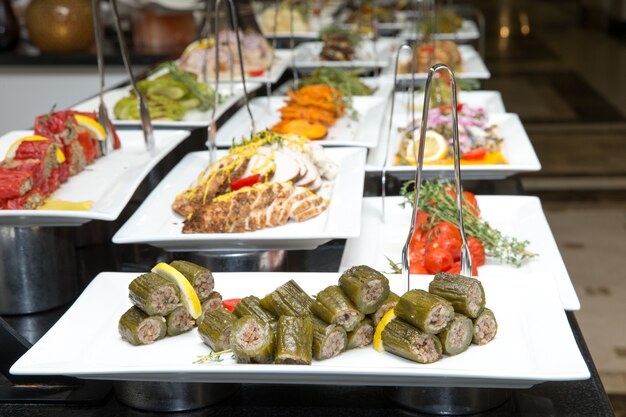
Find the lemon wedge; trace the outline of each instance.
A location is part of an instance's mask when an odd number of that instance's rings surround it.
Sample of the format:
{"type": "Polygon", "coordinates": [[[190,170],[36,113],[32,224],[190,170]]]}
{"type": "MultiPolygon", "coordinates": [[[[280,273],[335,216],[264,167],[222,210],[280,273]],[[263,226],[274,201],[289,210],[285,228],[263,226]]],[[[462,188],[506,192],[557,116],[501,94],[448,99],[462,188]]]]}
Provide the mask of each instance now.
{"type": "Polygon", "coordinates": [[[183,304],[191,316],[196,320],[201,314],[201,303],[195,291],[190,283],[185,276],[173,267],[166,263],[160,263],[153,267],[151,271],[173,282],[178,286],[183,304]]]}
{"type": "Polygon", "coordinates": [[[95,137],[100,141],[104,141],[106,138],[106,132],[103,126],[92,118],[79,114],[75,114],[75,118],[79,126],[80,126],[88,130],[95,137]]]}
{"type": "MultiPolygon", "coordinates": [[[[48,138],[38,135],[30,135],[19,139],[12,143],[7,152],[5,156],[5,159],[9,160],[14,158],[17,150],[19,146],[22,142],[29,141],[47,141],[48,138]]],[[[61,148],[57,148],[55,153],[56,157],[58,163],[61,164],[66,161],[65,155],[61,148]]]]}
{"type": "Polygon", "coordinates": [[[373,346],[375,350],[380,352],[384,351],[382,339],[382,333],[384,329],[387,325],[390,322],[396,317],[394,309],[391,309],[384,315],[379,323],[376,327],[374,336],[373,341],[373,346]]]}
{"type": "Polygon", "coordinates": [[[7,151],[6,156],[5,154],[5,159],[13,159],[18,148],[21,143],[27,141],[46,141],[49,139],[43,136],[35,135],[30,135],[21,138],[13,142],[7,151]]]}
{"type": "MultiPolygon", "coordinates": [[[[424,147],[424,162],[434,162],[442,160],[447,156],[449,148],[447,141],[442,135],[432,130],[428,130],[426,133],[426,141],[424,147]]],[[[406,147],[406,159],[414,165],[416,162],[414,156],[414,140],[408,140],[406,147]]]]}
{"type": "Polygon", "coordinates": [[[192,51],[199,48],[203,48],[212,47],[215,43],[216,42],[212,39],[208,42],[206,38],[202,38],[204,39],[197,40],[188,45],[183,52],[181,56],[184,56],[188,54],[192,51]]]}

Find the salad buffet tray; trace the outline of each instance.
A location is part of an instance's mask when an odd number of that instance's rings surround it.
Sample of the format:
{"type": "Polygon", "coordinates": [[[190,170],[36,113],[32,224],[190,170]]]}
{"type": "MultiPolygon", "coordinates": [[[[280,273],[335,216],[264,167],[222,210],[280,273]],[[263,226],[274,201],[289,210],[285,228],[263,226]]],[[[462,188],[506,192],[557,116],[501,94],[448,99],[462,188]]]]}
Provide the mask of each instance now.
{"type": "MultiPolygon", "coordinates": [[[[128,307],[128,285],[138,274],[104,272],[99,274],[67,312],[40,341],[13,365],[10,372],[17,375],[64,375],[90,379],[186,382],[264,383],[398,386],[527,388],[545,381],[564,381],[588,379],[590,374],[577,345],[565,314],[558,301],[558,295],[550,280],[541,274],[482,278],[490,307],[498,317],[498,336],[486,346],[472,346],[461,355],[446,358],[429,365],[422,365],[367,347],[348,351],[334,358],[304,366],[237,364],[231,357],[219,362],[194,363],[198,358],[211,352],[194,330],[179,336],[167,338],[150,345],[135,347],[120,339],[117,327],[119,317],[128,307]]],[[[250,294],[263,295],[290,279],[295,280],[306,292],[313,293],[338,281],[339,273],[215,273],[216,288],[227,298],[244,296],[250,294]]],[[[390,276],[391,289],[402,294],[407,285],[396,277],[390,276]]],[[[426,288],[429,280],[422,276],[411,278],[411,288],[426,288]]]]}
{"type": "MultiPolygon", "coordinates": [[[[521,267],[502,264],[494,259],[487,259],[487,263],[478,269],[480,280],[485,277],[502,278],[524,274],[544,274],[550,285],[556,285],[562,309],[573,311],[580,310],[580,303],[538,198],[529,196],[476,196],[482,217],[494,228],[506,235],[531,242],[528,249],[539,256],[525,261],[521,267]]],[[[402,250],[405,242],[412,212],[410,205],[402,206],[403,197],[386,197],[385,202],[385,217],[383,222],[381,197],[365,197],[363,203],[361,236],[347,240],[340,266],[340,271],[353,265],[367,262],[371,267],[387,272],[391,269],[389,261],[400,262],[402,250]]]]}
{"type": "MultiPolygon", "coordinates": [[[[462,165],[463,179],[502,179],[521,172],[533,172],[541,170],[541,165],[529,138],[518,115],[511,113],[489,113],[488,118],[488,124],[496,124],[500,134],[504,139],[502,145],[502,153],[508,163],[462,165]]],[[[401,137],[397,130],[402,127],[408,117],[396,116],[398,122],[394,124],[388,150],[388,159],[387,172],[402,178],[413,178],[416,169],[414,165],[393,165],[394,158],[398,149],[401,137]]],[[[425,178],[444,177],[452,178],[454,170],[452,165],[439,165],[434,163],[424,165],[423,173],[425,178]]],[[[380,146],[369,153],[366,169],[369,172],[381,172],[385,158],[385,146],[380,146]]]]}
{"type": "MultiPolygon", "coordinates": [[[[78,226],[93,220],[113,221],[118,217],[141,182],[160,161],[188,136],[191,132],[182,130],[154,131],[155,151],[150,154],[145,148],[143,132],[126,130],[118,132],[121,148],[112,152],[105,157],[98,159],[79,174],[72,177],[47,199],[66,202],[88,202],[91,207],[84,210],[0,210],[0,225],[9,226],[78,226]]],[[[4,155],[10,147],[17,139],[32,134],[32,131],[12,131],[0,137],[0,155],[4,155]]]]}
{"type": "MultiPolygon", "coordinates": [[[[459,79],[489,79],[491,75],[478,51],[472,45],[459,45],[458,49],[461,59],[463,68],[462,71],[456,71],[455,76],[459,79]]],[[[412,77],[411,73],[405,73],[403,74],[398,74],[398,80],[411,81],[412,77]]],[[[425,80],[429,74],[425,72],[423,73],[415,73],[415,80],[425,80]]],[[[393,69],[390,65],[386,70],[393,75],[393,69]]]]}

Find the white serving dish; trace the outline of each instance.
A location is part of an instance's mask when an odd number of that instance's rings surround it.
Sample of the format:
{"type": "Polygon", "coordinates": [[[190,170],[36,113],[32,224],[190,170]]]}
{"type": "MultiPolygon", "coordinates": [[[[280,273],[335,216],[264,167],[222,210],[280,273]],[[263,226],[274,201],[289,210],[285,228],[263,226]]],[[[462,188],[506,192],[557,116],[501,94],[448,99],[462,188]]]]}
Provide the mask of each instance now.
{"type": "MultiPolygon", "coordinates": [[[[361,148],[330,148],[325,150],[326,154],[340,166],[338,176],[332,182],[325,182],[318,194],[331,199],[330,205],[326,211],[318,216],[300,223],[290,222],[286,225],[252,232],[216,234],[185,234],[181,232],[184,219],[172,211],[171,206],[175,196],[194,183],[199,173],[208,166],[208,152],[197,152],[189,154],[173,169],[153,191],[134,214],[118,231],[113,238],[113,243],[145,243],[162,248],[168,251],[244,251],[277,249],[288,250],[312,249],[332,239],[356,237],[360,232],[360,213],[363,189],[365,150],[361,148]]],[[[224,155],[227,151],[219,151],[218,156],[224,155]]]]}
{"type": "MultiPolygon", "coordinates": [[[[92,201],[93,205],[89,210],[81,211],[59,210],[0,210],[0,226],[78,226],[93,220],[115,221],[142,181],[155,165],[189,135],[188,131],[174,130],[154,132],[155,150],[151,155],[146,150],[142,131],[126,131],[122,130],[117,132],[121,143],[121,149],[113,151],[109,155],[100,158],[82,172],[72,177],[48,198],[71,202],[92,201]]],[[[11,144],[16,140],[27,135],[31,135],[33,131],[12,131],[0,137],[0,155],[5,155],[11,144]]]]}
{"type": "MultiPolygon", "coordinates": [[[[481,165],[463,165],[463,179],[502,179],[521,172],[535,172],[541,170],[541,165],[530,140],[517,114],[509,113],[489,113],[488,118],[491,123],[497,123],[500,135],[504,138],[502,151],[509,164],[481,165]]],[[[404,127],[409,116],[394,116],[394,125],[388,149],[388,161],[387,172],[395,174],[402,178],[413,178],[416,168],[409,165],[393,165],[393,160],[398,148],[400,136],[397,132],[398,128],[404,127]]],[[[367,161],[366,171],[371,172],[381,171],[383,166],[386,146],[382,145],[371,151],[367,161]]],[[[453,165],[429,165],[424,165],[423,173],[425,178],[444,177],[453,177],[453,165]]],[[[387,139],[387,130],[385,130],[383,141],[387,139]]],[[[388,119],[383,123],[386,127],[389,123],[388,119]]]]}
{"type": "MultiPolygon", "coordinates": [[[[328,129],[328,135],[323,139],[315,141],[324,147],[339,146],[351,146],[372,148],[377,146],[384,117],[388,104],[388,97],[382,96],[354,96],[351,103],[358,114],[358,120],[352,120],[349,109],[345,109],[347,113],[328,129]]],[[[257,130],[269,128],[281,121],[279,109],[284,106],[288,96],[274,96],[272,97],[257,97],[250,101],[250,109],[253,115],[257,130]]],[[[218,131],[216,142],[218,147],[230,147],[234,142],[239,143],[242,138],[249,136],[251,123],[247,110],[244,106],[229,119],[218,131]]]]}
{"type": "MultiPolygon", "coordinates": [[[[164,120],[152,120],[153,127],[178,128],[191,128],[208,126],[210,124],[213,110],[203,111],[194,109],[187,111],[182,119],[178,121],[164,120]]],[[[221,83],[219,90],[220,94],[225,97],[224,101],[218,105],[215,114],[216,120],[227,111],[241,101],[243,103],[244,93],[243,84],[239,83],[221,83]]],[[[106,91],[104,95],[103,99],[111,121],[117,126],[141,126],[140,120],[120,120],[115,118],[114,108],[116,103],[121,99],[132,93],[130,87],[126,87],[106,91]]],[[[72,110],[87,112],[97,112],[99,104],[99,97],[95,96],[72,107],[72,110]]],[[[247,82],[246,85],[248,93],[251,94],[263,86],[259,83],[251,83],[247,82]]]]}
{"type": "Polygon", "coordinates": [[[356,50],[354,59],[350,61],[327,61],[321,60],[319,56],[324,42],[304,42],[297,46],[295,50],[295,64],[297,69],[305,71],[314,69],[320,67],[329,67],[351,69],[375,69],[387,67],[391,60],[393,50],[397,43],[394,38],[380,38],[376,44],[376,48],[374,48],[374,43],[370,40],[361,41],[356,50]]]}
{"type": "MultiPolygon", "coordinates": [[[[525,275],[505,277],[486,277],[482,280],[490,307],[495,312],[499,325],[498,334],[492,342],[484,346],[471,346],[465,353],[427,365],[421,365],[390,354],[377,352],[371,347],[345,352],[335,358],[303,366],[237,364],[227,355],[221,363],[193,364],[198,356],[210,354],[210,349],[202,343],[195,330],[145,346],[135,347],[122,340],[117,331],[118,318],[132,305],[128,299],[128,285],[138,274],[105,272],[98,275],[64,316],[23,356],[11,367],[11,373],[17,375],[63,375],[92,379],[195,382],[318,384],[333,385],[493,387],[522,389],[547,381],[586,380],[590,375],[551,281],[542,275],[525,275]]],[[[339,274],[334,273],[215,273],[216,288],[225,298],[242,297],[251,294],[262,296],[292,278],[311,294],[337,282],[339,274]]],[[[431,278],[416,275],[412,280],[413,287],[426,288],[431,278]]],[[[392,277],[391,288],[401,294],[406,287],[401,281],[392,277]]]]}
{"type": "MultiPolygon", "coordinates": [[[[491,75],[478,51],[471,45],[459,45],[458,47],[461,57],[463,70],[461,71],[455,72],[455,76],[460,79],[489,79],[491,75]]],[[[409,72],[404,74],[398,74],[398,80],[411,81],[412,76],[409,72]]],[[[425,80],[429,74],[425,72],[423,73],[415,73],[415,80],[425,80]]],[[[393,75],[394,66],[390,65],[386,72],[393,75]]],[[[403,54],[406,60],[410,60],[410,54],[407,52],[403,54]]]]}
{"type": "MultiPolygon", "coordinates": [[[[434,38],[437,40],[466,41],[476,40],[480,38],[480,33],[476,22],[469,20],[462,20],[462,26],[455,33],[437,33],[433,34],[434,38]]],[[[415,32],[415,24],[410,22],[404,25],[404,30],[400,33],[399,37],[410,41],[418,39],[419,37],[415,32]]]]}
{"type": "MultiPolygon", "coordinates": [[[[476,196],[483,217],[492,226],[506,235],[531,242],[528,249],[540,256],[526,261],[520,268],[509,265],[502,265],[497,260],[488,258],[486,264],[478,269],[480,278],[486,277],[503,278],[513,275],[526,274],[544,274],[547,279],[556,284],[563,309],[575,311],[580,309],[580,303],[569,275],[539,201],[538,197],[522,196],[476,196]]],[[[341,262],[340,272],[355,264],[365,263],[382,271],[391,271],[387,257],[395,262],[401,262],[401,254],[408,232],[412,212],[410,206],[400,207],[402,197],[386,197],[385,202],[385,222],[382,221],[382,202],[380,197],[368,197],[363,200],[361,236],[347,241],[341,262]]]]}

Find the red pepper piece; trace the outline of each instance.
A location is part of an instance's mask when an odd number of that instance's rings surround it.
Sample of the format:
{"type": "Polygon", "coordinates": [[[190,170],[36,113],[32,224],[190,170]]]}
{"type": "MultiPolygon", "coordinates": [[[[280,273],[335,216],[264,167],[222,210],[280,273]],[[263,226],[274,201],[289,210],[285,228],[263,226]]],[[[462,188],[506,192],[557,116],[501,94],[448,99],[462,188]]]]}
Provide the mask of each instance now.
{"type": "Polygon", "coordinates": [[[463,154],[462,158],[468,160],[479,160],[484,159],[488,151],[484,148],[475,148],[466,153],[463,154]]]}
{"type": "Polygon", "coordinates": [[[22,196],[32,188],[32,175],[30,171],[12,170],[0,168],[0,199],[11,199],[22,196]]]}
{"type": "Polygon", "coordinates": [[[230,187],[232,191],[235,191],[242,188],[247,186],[251,186],[259,182],[261,178],[261,174],[254,174],[247,177],[242,178],[238,180],[234,181],[230,183],[230,187]]]}
{"type": "Polygon", "coordinates": [[[240,298],[232,298],[234,299],[229,299],[223,300],[223,307],[232,312],[236,306],[242,299],[240,298]]]}

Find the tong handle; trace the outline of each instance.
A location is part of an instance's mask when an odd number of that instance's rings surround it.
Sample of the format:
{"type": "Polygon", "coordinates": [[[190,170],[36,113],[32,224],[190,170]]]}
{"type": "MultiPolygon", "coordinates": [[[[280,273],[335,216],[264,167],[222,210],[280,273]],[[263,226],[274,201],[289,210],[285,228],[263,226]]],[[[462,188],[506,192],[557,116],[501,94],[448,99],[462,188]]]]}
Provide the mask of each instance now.
{"type": "Polygon", "coordinates": [[[415,188],[410,230],[402,252],[402,269],[407,281],[407,289],[409,285],[410,266],[409,264],[410,254],[410,244],[415,231],[415,223],[417,211],[419,207],[420,189],[422,177],[423,158],[429,110],[432,81],[434,74],[441,70],[447,71],[450,77],[450,82],[452,102],[452,120],[455,186],[459,228],[462,237],[461,260],[461,274],[467,276],[471,276],[472,264],[463,222],[463,214],[461,184],[460,159],[460,150],[458,134],[458,118],[456,88],[456,80],[454,74],[450,68],[443,64],[437,64],[430,68],[425,86],[423,110],[420,126],[419,147],[418,156],[416,160],[417,166],[415,181],[415,188]]]}
{"type": "Polygon", "coordinates": [[[128,49],[123,36],[117,5],[117,0],[110,0],[111,8],[113,13],[118,41],[124,64],[126,70],[133,89],[139,103],[139,110],[146,148],[150,152],[154,150],[155,145],[154,140],[154,134],[148,107],[143,96],[137,87],[136,81],[131,67],[128,49]]]}

